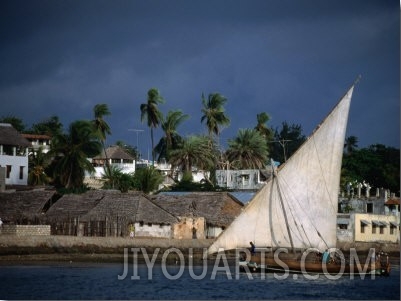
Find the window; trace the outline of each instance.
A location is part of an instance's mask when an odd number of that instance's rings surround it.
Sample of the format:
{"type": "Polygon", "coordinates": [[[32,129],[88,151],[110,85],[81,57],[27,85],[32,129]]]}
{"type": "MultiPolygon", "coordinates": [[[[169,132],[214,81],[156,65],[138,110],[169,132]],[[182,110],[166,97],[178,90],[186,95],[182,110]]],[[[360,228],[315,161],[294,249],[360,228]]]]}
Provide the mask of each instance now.
{"type": "Polygon", "coordinates": [[[373,224],[372,227],[372,234],[376,234],[376,231],[377,225],[373,224]]]}
{"type": "Polygon", "coordinates": [[[346,224],[338,224],[338,228],[341,229],[345,230],[348,229],[348,225],[346,224]]]}
{"type": "Polygon", "coordinates": [[[390,222],[390,234],[392,235],[396,234],[397,223],[395,222],[390,222]]]}
{"type": "Polygon", "coordinates": [[[9,179],[10,177],[12,166],[10,165],[6,165],[6,178],[9,179]]]}
{"type": "Polygon", "coordinates": [[[379,232],[380,234],[384,234],[384,226],[380,226],[379,230],[380,228],[379,232]]]}
{"type": "Polygon", "coordinates": [[[5,155],[12,156],[13,154],[13,146],[9,145],[3,145],[3,155],[5,155]]]}
{"type": "Polygon", "coordinates": [[[372,203],[368,203],[367,206],[367,213],[373,213],[373,204],[372,203]]]}
{"type": "Polygon", "coordinates": [[[24,168],[24,166],[20,166],[19,175],[19,179],[22,180],[23,178],[23,176],[24,172],[23,174],[24,168]]]}
{"type": "Polygon", "coordinates": [[[365,233],[365,230],[366,224],[362,222],[361,223],[360,225],[361,233],[365,233]]]}

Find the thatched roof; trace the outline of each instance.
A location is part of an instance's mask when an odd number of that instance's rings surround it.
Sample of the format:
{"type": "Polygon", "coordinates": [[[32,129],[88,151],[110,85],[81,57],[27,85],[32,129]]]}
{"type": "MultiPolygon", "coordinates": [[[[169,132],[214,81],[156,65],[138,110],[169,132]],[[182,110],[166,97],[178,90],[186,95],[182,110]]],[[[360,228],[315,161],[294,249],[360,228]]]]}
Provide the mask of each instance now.
{"type": "Polygon", "coordinates": [[[172,224],[177,222],[177,218],[165,210],[161,208],[146,198],[144,194],[139,192],[122,193],[118,191],[105,191],[105,195],[96,206],[80,219],[83,221],[106,220],[106,218],[113,219],[123,219],[128,222],[139,222],[159,224],[172,224]]]}
{"type": "Polygon", "coordinates": [[[227,227],[239,214],[243,208],[243,204],[228,193],[226,192],[198,192],[196,193],[173,195],[164,195],[160,194],[151,196],[151,200],[167,211],[177,216],[184,217],[192,216],[197,217],[204,217],[208,224],[227,227]]]}
{"type": "Polygon", "coordinates": [[[51,220],[65,220],[71,218],[81,217],[87,213],[97,205],[104,196],[106,192],[99,190],[90,190],[83,194],[68,194],[61,197],[54,205],[50,207],[46,214],[47,218],[51,220]]]}
{"type": "Polygon", "coordinates": [[[43,213],[49,204],[56,192],[51,190],[29,190],[31,191],[26,191],[6,192],[0,193],[0,217],[3,221],[8,222],[20,222],[23,220],[27,220],[31,221],[38,217],[42,217],[43,213]]]}
{"type": "Polygon", "coordinates": [[[13,128],[11,124],[5,123],[0,123],[0,145],[9,145],[27,147],[31,145],[31,143],[26,139],[14,128],[13,128]]]}
{"type": "MultiPolygon", "coordinates": [[[[119,159],[130,160],[134,160],[134,157],[133,157],[125,151],[125,150],[118,146],[111,146],[106,149],[107,158],[110,159],[119,159]]],[[[93,158],[94,159],[106,159],[105,153],[103,149],[100,154],[93,158]]]]}

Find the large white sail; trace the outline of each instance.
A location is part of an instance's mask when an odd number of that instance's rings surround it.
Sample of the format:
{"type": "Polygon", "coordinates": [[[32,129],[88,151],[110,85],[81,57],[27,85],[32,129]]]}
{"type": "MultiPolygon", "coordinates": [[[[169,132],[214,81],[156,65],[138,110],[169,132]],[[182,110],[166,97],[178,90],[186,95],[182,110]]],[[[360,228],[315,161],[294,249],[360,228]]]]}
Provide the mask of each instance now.
{"type": "Polygon", "coordinates": [[[336,246],[336,217],[342,159],[349,109],[353,90],[353,85],[346,94],[302,146],[279,169],[274,177],[258,192],[241,213],[208,249],[209,254],[217,252],[221,248],[226,250],[250,246],[249,242],[253,241],[257,247],[274,247],[303,248],[314,247],[322,250],[336,246]]]}

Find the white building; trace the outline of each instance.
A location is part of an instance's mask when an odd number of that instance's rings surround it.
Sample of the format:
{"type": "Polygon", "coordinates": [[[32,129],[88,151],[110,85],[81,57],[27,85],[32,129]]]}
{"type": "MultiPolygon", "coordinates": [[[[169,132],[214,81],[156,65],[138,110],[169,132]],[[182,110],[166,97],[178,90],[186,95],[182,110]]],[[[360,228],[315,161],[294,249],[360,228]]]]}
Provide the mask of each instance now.
{"type": "MultiPolygon", "coordinates": [[[[4,123],[0,123],[0,166],[3,171],[0,175],[5,173],[5,185],[27,185],[28,175],[28,148],[30,145],[29,141],[24,138],[17,130],[13,128],[11,124],[4,123]]],[[[0,178],[0,183],[2,182],[0,178]]]]}
{"type": "Polygon", "coordinates": [[[236,190],[257,190],[261,188],[269,177],[270,177],[271,173],[269,170],[249,169],[245,170],[216,170],[216,178],[218,186],[236,190]]]}
{"type": "Polygon", "coordinates": [[[110,165],[110,166],[119,168],[122,173],[127,173],[127,174],[135,172],[135,161],[134,157],[127,153],[125,150],[118,146],[111,146],[106,149],[106,156],[104,152],[104,151],[99,155],[91,159],[91,161],[95,169],[95,173],[90,175],[90,177],[99,179],[103,177],[104,172],[104,168],[106,165],[106,157],[110,165]]]}
{"type": "Polygon", "coordinates": [[[34,152],[35,152],[40,148],[42,148],[42,152],[45,153],[49,152],[50,150],[51,137],[47,135],[35,134],[21,134],[22,136],[28,140],[31,144],[30,149],[34,152]]]}

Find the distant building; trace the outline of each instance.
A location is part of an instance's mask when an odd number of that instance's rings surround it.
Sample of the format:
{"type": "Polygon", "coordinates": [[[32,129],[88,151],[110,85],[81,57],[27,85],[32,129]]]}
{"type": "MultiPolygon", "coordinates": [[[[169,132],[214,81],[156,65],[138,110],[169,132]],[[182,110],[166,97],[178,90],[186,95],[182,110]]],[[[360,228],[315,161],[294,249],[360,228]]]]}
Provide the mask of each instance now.
{"type": "MultiPolygon", "coordinates": [[[[13,128],[11,124],[4,123],[0,123],[0,168],[4,168],[0,175],[5,175],[5,185],[27,185],[28,175],[28,147],[31,145],[29,141],[22,136],[17,130],[13,128]]],[[[3,181],[0,178],[0,183],[3,181]]]]}
{"type": "Polygon", "coordinates": [[[131,155],[127,153],[124,149],[118,146],[112,146],[107,148],[106,149],[106,156],[103,150],[101,154],[91,159],[92,164],[95,169],[95,173],[91,174],[89,177],[101,179],[104,173],[104,167],[106,167],[106,157],[111,167],[112,166],[120,169],[122,173],[135,173],[135,158],[131,155]]]}
{"type": "Polygon", "coordinates": [[[244,170],[216,170],[216,175],[217,185],[228,189],[239,190],[257,190],[261,188],[265,184],[267,179],[271,177],[271,171],[269,170],[250,169],[244,170]]]}
{"type": "Polygon", "coordinates": [[[343,194],[339,199],[338,205],[337,226],[337,240],[341,242],[380,242],[399,243],[400,239],[400,199],[393,194],[389,197],[390,193],[386,190],[382,189],[376,189],[376,194],[371,197],[369,186],[365,185],[364,194],[362,194],[362,187],[359,185],[356,193],[348,192],[347,195],[343,194]]]}
{"type": "Polygon", "coordinates": [[[51,137],[47,135],[33,134],[20,134],[31,143],[30,149],[34,152],[35,152],[40,148],[42,148],[43,153],[46,153],[50,151],[51,137]]]}

